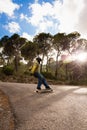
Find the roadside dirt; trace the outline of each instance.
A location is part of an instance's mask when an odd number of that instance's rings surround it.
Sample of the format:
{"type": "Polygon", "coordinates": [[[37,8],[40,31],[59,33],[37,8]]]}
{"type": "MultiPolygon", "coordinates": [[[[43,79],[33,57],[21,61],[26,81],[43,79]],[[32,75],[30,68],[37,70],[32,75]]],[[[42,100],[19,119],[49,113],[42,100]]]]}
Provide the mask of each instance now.
{"type": "Polygon", "coordinates": [[[0,130],[14,130],[15,125],[14,124],[14,118],[11,107],[9,99],[7,95],[5,95],[5,93],[0,90],[0,130]]]}

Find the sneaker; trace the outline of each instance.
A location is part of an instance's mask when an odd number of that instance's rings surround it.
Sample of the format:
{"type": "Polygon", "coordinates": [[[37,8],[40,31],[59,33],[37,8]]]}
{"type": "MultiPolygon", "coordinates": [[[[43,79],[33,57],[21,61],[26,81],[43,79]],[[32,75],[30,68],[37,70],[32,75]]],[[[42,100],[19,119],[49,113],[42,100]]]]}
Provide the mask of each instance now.
{"type": "Polygon", "coordinates": [[[41,89],[36,89],[36,92],[41,92],[41,89]]]}
{"type": "Polygon", "coordinates": [[[48,87],[45,89],[47,90],[50,91],[48,90],[53,91],[52,88],[48,87]]]}

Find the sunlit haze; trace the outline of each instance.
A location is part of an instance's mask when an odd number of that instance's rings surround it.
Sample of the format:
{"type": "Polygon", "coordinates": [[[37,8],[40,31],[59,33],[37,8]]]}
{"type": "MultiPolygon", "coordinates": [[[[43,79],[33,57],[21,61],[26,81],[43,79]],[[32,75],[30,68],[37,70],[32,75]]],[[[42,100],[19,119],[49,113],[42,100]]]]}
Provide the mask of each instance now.
{"type": "Polygon", "coordinates": [[[73,56],[73,60],[76,60],[81,62],[85,62],[87,59],[87,53],[85,52],[80,52],[82,53],[77,53],[77,54],[73,56]]]}

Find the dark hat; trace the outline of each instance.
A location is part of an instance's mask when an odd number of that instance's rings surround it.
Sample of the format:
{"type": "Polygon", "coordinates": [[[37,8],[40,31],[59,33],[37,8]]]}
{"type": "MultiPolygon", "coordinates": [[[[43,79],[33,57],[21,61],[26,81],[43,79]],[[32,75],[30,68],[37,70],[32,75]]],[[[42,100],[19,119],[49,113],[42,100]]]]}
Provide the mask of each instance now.
{"type": "Polygon", "coordinates": [[[36,60],[40,63],[42,60],[40,57],[37,57],[36,60]]]}

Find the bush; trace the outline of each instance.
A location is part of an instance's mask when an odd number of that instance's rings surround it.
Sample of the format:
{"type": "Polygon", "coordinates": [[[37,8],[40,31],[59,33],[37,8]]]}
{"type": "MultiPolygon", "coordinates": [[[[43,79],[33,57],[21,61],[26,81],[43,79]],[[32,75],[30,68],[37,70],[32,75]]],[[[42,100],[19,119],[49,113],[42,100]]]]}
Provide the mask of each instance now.
{"type": "Polygon", "coordinates": [[[14,70],[12,66],[4,66],[2,69],[2,71],[5,75],[10,76],[8,75],[13,75],[14,70]]]}
{"type": "Polygon", "coordinates": [[[30,72],[28,71],[24,71],[24,75],[30,75],[30,72]]]}
{"type": "Polygon", "coordinates": [[[55,78],[52,74],[51,72],[42,72],[42,73],[44,76],[45,77],[49,79],[55,79],[55,78]]]}

